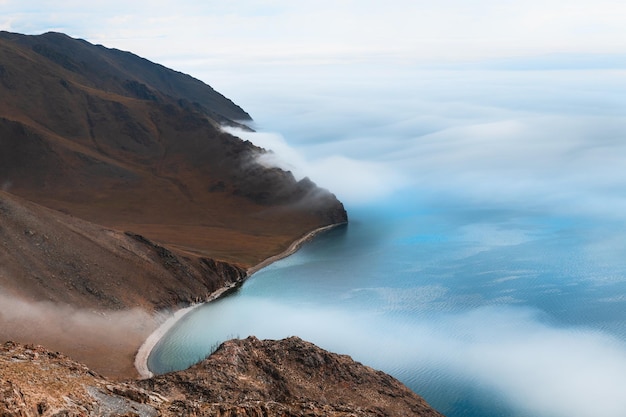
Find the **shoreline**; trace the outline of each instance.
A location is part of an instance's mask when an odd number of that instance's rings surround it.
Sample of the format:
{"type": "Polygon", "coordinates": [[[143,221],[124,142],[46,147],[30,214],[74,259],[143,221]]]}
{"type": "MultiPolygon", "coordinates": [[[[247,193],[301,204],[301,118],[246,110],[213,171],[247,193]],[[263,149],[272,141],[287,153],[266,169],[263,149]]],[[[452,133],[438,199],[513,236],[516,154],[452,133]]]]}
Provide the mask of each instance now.
{"type": "Polygon", "coordinates": [[[214,292],[204,301],[176,311],[161,324],[150,334],[139,348],[135,356],[134,365],[139,375],[139,379],[148,379],[155,375],[149,370],[148,363],[148,359],[152,351],[158,343],[167,333],[171,329],[184,317],[193,310],[205,304],[220,298],[233,289],[243,284],[243,282],[255,273],[275,262],[291,255],[297,251],[303,244],[309,241],[319,234],[343,225],[348,223],[344,222],[321,227],[313,230],[307,233],[293,242],[287,249],[280,253],[269,257],[258,264],[247,269],[245,279],[225,286],[214,292]]]}
{"type": "Polygon", "coordinates": [[[214,301],[230,290],[236,287],[239,283],[234,283],[221,288],[213,293],[203,302],[191,305],[191,306],[177,310],[153,331],[145,340],[138,350],[135,356],[134,365],[139,375],[139,379],[149,379],[155,375],[149,370],[148,363],[148,359],[153,349],[158,343],[175,325],[179,321],[190,312],[208,302],[214,301]]]}

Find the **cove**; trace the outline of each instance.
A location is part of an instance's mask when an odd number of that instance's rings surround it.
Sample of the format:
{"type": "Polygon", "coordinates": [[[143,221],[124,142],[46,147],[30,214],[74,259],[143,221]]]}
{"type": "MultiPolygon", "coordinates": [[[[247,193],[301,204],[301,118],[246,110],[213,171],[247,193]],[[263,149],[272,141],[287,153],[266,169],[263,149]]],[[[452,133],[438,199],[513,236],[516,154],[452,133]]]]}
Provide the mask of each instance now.
{"type": "Polygon", "coordinates": [[[624,276],[625,266],[617,257],[601,264],[589,258],[587,253],[591,231],[597,232],[598,224],[576,219],[504,208],[487,210],[466,206],[461,211],[454,202],[427,207],[421,202],[396,196],[392,204],[351,210],[351,224],[318,236],[296,253],[257,272],[235,293],[196,309],[176,325],[158,344],[149,358],[149,368],[157,373],[186,368],[211,352],[220,342],[235,337],[284,338],[295,334],[331,351],[352,355],[354,359],[394,375],[447,416],[548,416],[577,409],[572,415],[583,416],[586,402],[579,404],[573,395],[584,389],[587,395],[621,409],[615,387],[626,383],[626,358],[625,331],[622,319],[626,286],[622,280],[610,280],[607,276],[624,276]]]}
{"type": "Polygon", "coordinates": [[[258,272],[236,293],[197,309],[163,338],[150,359],[150,367],[157,373],[185,367],[207,355],[218,342],[234,337],[280,338],[296,335],[397,377],[447,417],[623,417],[626,413],[626,319],[626,170],[624,71],[596,69],[542,70],[459,68],[436,69],[397,67],[370,73],[346,65],[344,78],[334,71],[306,74],[291,83],[267,78],[261,84],[253,73],[248,84],[232,83],[259,124],[257,131],[282,133],[241,133],[242,137],[276,152],[276,163],[310,176],[316,183],[335,192],[348,211],[351,224],[318,237],[296,253],[258,272]]]}

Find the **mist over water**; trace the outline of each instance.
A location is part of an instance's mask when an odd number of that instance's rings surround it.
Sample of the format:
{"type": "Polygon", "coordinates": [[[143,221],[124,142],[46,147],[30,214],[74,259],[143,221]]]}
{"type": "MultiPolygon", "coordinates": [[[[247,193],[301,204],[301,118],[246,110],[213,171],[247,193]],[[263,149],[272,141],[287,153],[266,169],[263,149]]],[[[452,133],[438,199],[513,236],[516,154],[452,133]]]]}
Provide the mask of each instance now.
{"type": "Polygon", "coordinates": [[[280,165],[335,192],[348,208],[351,225],[325,234],[294,255],[257,273],[234,295],[196,310],[164,339],[151,358],[155,371],[184,367],[206,355],[213,344],[231,337],[283,338],[294,334],[396,376],[447,416],[574,416],[626,416],[626,319],[626,221],[626,72],[619,69],[554,69],[536,63],[516,67],[437,69],[397,69],[385,71],[356,71],[353,67],[286,78],[255,74],[266,82],[235,83],[224,76],[223,83],[256,119],[258,133],[237,133],[276,152],[264,162],[280,165]]]}

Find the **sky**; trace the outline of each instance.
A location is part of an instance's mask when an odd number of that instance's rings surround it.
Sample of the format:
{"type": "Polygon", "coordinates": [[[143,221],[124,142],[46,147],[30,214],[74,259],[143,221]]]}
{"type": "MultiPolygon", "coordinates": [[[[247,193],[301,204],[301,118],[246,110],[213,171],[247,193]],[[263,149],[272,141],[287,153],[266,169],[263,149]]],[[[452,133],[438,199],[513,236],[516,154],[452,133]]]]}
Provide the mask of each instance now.
{"type": "Polygon", "coordinates": [[[529,0],[525,1],[501,0],[445,0],[436,2],[420,0],[310,0],[172,1],[64,1],[0,0],[0,29],[30,34],[58,31],[104,45],[132,51],[153,60],[175,64],[182,69],[199,60],[230,65],[235,72],[237,65],[305,65],[331,63],[391,61],[398,65],[554,54],[625,54],[626,50],[623,23],[626,19],[626,4],[617,0],[529,0]]]}

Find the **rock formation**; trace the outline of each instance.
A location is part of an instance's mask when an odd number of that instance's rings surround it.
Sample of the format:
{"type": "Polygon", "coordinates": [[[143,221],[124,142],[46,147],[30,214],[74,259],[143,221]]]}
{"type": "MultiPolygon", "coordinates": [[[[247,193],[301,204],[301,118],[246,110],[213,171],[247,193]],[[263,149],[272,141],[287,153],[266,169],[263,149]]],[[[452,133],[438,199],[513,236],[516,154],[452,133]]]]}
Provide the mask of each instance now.
{"type": "Polygon", "coordinates": [[[422,399],[390,376],[357,363],[347,356],[330,353],[294,337],[278,341],[261,341],[252,337],[244,340],[227,341],[210,357],[190,369],[141,381],[113,382],[59,353],[50,352],[39,346],[24,346],[9,342],[0,347],[0,415],[5,417],[42,416],[233,416],[251,417],[306,416],[310,417],[387,416],[441,417],[422,399]]]}

